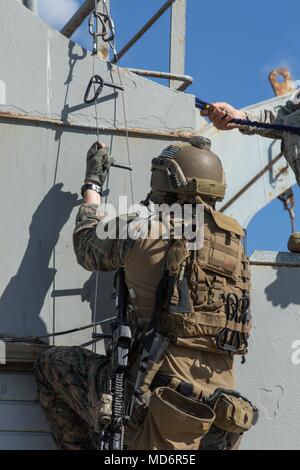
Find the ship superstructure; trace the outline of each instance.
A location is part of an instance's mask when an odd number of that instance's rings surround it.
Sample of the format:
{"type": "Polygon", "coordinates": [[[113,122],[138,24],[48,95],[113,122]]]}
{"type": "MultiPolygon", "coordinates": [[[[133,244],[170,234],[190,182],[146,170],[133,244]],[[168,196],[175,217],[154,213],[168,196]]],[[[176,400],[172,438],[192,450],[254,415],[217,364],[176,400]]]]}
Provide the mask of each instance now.
{"type": "MultiPolygon", "coordinates": [[[[93,322],[93,315],[97,311],[97,321],[110,317],[115,308],[111,297],[113,276],[106,273],[88,273],[78,266],[72,247],[72,234],[76,212],[81,202],[80,189],[84,170],[86,150],[99,134],[108,147],[120,166],[112,168],[107,195],[109,201],[117,206],[119,193],[128,195],[129,202],[142,200],[148,191],[151,159],[173,140],[187,141],[195,132],[212,138],[214,151],[221,156],[227,177],[228,189],[223,205],[224,212],[235,217],[245,228],[258,210],[289,189],[295,182],[292,172],[281,155],[279,143],[258,137],[244,137],[237,130],[229,133],[217,131],[203,119],[195,108],[195,97],[186,89],[192,78],[184,76],[182,41],[184,23],[178,23],[187,4],[182,0],[165,2],[164,9],[172,7],[171,71],[160,74],[170,79],[170,87],[163,86],[146,78],[159,72],[123,69],[110,61],[107,44],[99,46],[101,57],[95,57],[68,38],[85,15],[93,9],[93,2],[84,2],[80,11],[61,32],[54,31],[34,14],[36,2],[27,2],[33,12],[16,0],[2,0],[0,4],[0,49],[1,53],[0,82],[1,187],[4,198],[1,211],[0,337],[11,338],[1,342],[0,389],[0,449],[48,449],[55,448],[48,426],[35,399],[35,384],[31,369],[38,351],[50,345],[81,345],[92,347],[92,327],[57,336],[57,332],[84,327],[93,322]],[[91,76],[96,74],[117,88],[105,86],[96,103],[84,103],[84,96],[91,76]],[[33,339],[20,340],[29,336],[33,339]]],[[[239,390],[244,391],[262,409],[260,421],[244,439],[243,448],[297,448],[298,417],[300,413],[300,403],[296,394],[297,368],[291,359],[299,325],[297,280],[300,275],[300,257],[289,253],[255,252],[252,257],[254,335],[246,365],[238,366],[239,390]]],[[[287,94],[252,106],[252,110],[285,102],[287,94]]],[[[103,351],[103,343],[97,342],[97,352],[103,351]]]]}

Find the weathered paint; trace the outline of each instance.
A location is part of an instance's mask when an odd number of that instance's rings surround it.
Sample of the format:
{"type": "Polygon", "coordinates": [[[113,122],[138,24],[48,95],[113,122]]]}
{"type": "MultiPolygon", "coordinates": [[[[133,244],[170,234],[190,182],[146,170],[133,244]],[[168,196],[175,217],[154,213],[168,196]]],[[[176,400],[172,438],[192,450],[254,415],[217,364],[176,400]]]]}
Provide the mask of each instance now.
{"type": "MultiPolygon", "coordinates": [[[[4,112],[0,111],[0,121],[14,121],[24,123],[22,124],[31,123],[37,125],[47,125],[58,127],[62,127],[66,129],[71,129],[73,132],[86,130],[96,135],[97,131],[97,126],[89,126],[70,121],[65,121],[57,119],[26,114],[22,113],[4,112]]],[[[183,132],[179,130],[172,131],[150,130],[138,128],[112,127],[113,128],[99,126],[98,129],[101,133],[105,133],[111,135],[123,135],[148,137],[173,139],[187,141],[192,137],[193,133],[191,132],[183,132]]],[[[50,100],[47,100],[48,107],[50,115],[50,100]]]]}

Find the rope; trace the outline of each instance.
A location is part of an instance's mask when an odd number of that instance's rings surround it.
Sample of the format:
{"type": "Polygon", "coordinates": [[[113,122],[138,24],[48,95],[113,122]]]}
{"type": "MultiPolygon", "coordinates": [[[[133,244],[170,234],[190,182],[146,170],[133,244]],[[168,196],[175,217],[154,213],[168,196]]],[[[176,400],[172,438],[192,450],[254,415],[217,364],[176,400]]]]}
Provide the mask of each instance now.
{"type": "Polygon", "coordinates": [[[262,129],[273,130],[283,131],[291,133],[298,135],[300,135],[300,127],[290,126],[278,124],[273,124],[265,123],[257,121],[253,121],[246,119],[232,119],[230,122],[241,125],[249,126],[258,128],[262,129]]]}
{"type": "MultiPolygon", "coordinates": [[[[118,74],[119,80],[119,85],[123,88],[121,91],[123,110],[124,125],[125,131],[126,145],[128,162],[128,166],[131,167],[131,157],[129,141],[129,137],[127,119],[124,86],[118,63],[117,56],[116,45],[115,32],[114,21],[110,20],[113,27],[113,39],[108,42],[113,52],[113,62],[116,68],[118,74]]],[[[134,195],[134,190],[132,173],[130,171],[130,183],[131,197],[132,203],[133,205],[135,200],[134,195]]],[[[107,16],[109,16],[109,12],[107,7],[106,0],[102,0],[103,7],[105,12],[107,16]]]]}
{"type": "MultiPolygon", "coordinates": [[[[255,127],[259,129],[274,130],[279,131],[283,131],[295,134],[300,136],[300,127],[283,125],[281,124],[273,124],[256,121],[254,121],[247,119],[240,119],[234,118],[229,122],[236,124],[246,126],[255,127]]],[[[196,108],[200,109],[204,109],[208,111],[212,111],[214,109],[214,105],[206,102],[196,97],[195,100],[195,104],[196,108]]]]}
{"type": "MultiPolygon", "coordinates": [[[[47,334],[36,336],[12,337],[0,337],[1,342],[2,341],[9,342],[19,342],[32,341],[32,342],[45,338],[49,338],[55,336],[59,336],[69,334],[87,329],[92,327],[95,325],[101,325],[107,323],[109,323],[115,321],[116,317],[111,317],[106,319],[105,319],[98,322],[89,324],[82,327],[75,328],[68,330],[64,330],[59,332],[47,334]]],[[[101,337],[106,338],[111,338],[111,335],[101,335],[101,337]]]]}
{"type": "MultiPolygon", "coordinates": [[[[99,272],[96,272],[95,285],[94,308],[93,307],[92,318],[93,326],[92,337],[94,337],[97,331],[96,325],[97,304],[98,296],[99,272]]],[[[96,30],[94,34],[94,46],[96,43],[96,50],[93,51],[93,63],[92,67],[93,73],[92,71],[93,77],[95,74],[95,66],[96,68],[95,59],[97,54],[98,46],[97,36],[98,32],[98,21],[96,16],[96,30]]],[[[95,116],[97,135],[97,141],[99,142],[100,138],[99,123],[98,111],[97,106],[97,100],[94,101],[95,116]]],[[[93,341],[92,346],[92,350],[95,354],[97,348],[96,341],[93,341]]],[[[94,0],[94,4],[95,14],[98,9],[98,0],[94,0]]],[[[96,85],[94,82],[94,96],[96,93],[96,85]]]]}
{"type": "MultiPolygon", "coordinates": [[[[123,109],[124,123],[125,130],[128,164],[131,168],[131,159],[129,141],[128,127],[127,122],[126,107],[123,83],[119,67],[116,61],[115,64],[119,79],[119,83],[122,88],[121,92],[123,109]]],[[[113,52],[113,60],[115,61],[117,55],[115,41],[115,26],[109,14],[106,1],[102,0],[103,10],[109,20],[112,34],[110,39],[106,40],[113,52]]],[[[93,39],[94,45],[96,44],[96,51],[93,49],[93,76],[95,76],[96,70],[96,59],[98,48],[97,40],[98,36],[98,22],[97,18],[98,8],[98,0],[95,0],[94,5],[94,14],[96,18],[96,28],[93,39]]],[[[97,324],[96,320],[98,297],[99,276],[99,272],[96,272],[95,289],[94,306],[92,315],[93,329],[93,337],[96,337],[96,328],[97,324]]],[[[94,101],[95,115],[98,143],[100,139],[99,120],[98,114],[97,100],[94,101]]],[[[132,205],[134,202],[133,178],[130,171],[130,186],[132,205]]],[[[96,341],[94,341],[92,347],[93,352],[96,352],[96,341]]],[[[94,82],[94,95],[96,95],[96,85],[94,82]]],[[[107,202],[107,198],[106,196],[104,210],[105,210],[107,202]]],[[[109,178],[108,177],[107,183],[108,185],[109,178]]],[[[102,39],[105,41],[104,36],[102,39]]]]}

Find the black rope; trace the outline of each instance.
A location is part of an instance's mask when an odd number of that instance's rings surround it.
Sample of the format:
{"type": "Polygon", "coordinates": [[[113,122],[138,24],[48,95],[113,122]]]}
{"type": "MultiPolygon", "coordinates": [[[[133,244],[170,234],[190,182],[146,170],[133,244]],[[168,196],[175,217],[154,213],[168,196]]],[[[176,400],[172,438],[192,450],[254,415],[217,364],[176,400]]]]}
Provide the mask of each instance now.
{"type": "Polygon", "coordinates": [[[278,124],[273,124],[265,123],[257,121],[253,121],[246,119],[232,119],[230,122],[241,125],[249,126],[264,129],[284,131],[298,135],[300,135],[300,127],[290,126],[278,124]]]}
{"type": "MultiPolygon", "coordinates": [[[[255,127],[261,129],[272,130],[283,131],[295,134],[300,136],[300,127],[290,126],[278,124],[271,124],[257,121],[253,121],[246,119],[240,119],[234,118],[229,122],[240,125],[255,127]]],[[[196,97],[195,102],[196,108],[206,110],[210,112],[214,109],[214,105],[210,104],[196,97]]]]}
{"type": "MultiPolygon", "coordinates": [[[[35,342],[38,340],[55,336],[59,336],[69,334],[80,331],[99,325],[112,322],[116,320],[115,316],[104,320],[86,325],[82,327],[74,328],[69,330],[65,330],[58,332],[47,334],[36,336],[13,337],[0,337],[0,340],[6,342],[26,342],[30,341],[35,342]]],[[[97,334],[97,339],[102,339],[111,338],[111,335],[97,334]]]]}

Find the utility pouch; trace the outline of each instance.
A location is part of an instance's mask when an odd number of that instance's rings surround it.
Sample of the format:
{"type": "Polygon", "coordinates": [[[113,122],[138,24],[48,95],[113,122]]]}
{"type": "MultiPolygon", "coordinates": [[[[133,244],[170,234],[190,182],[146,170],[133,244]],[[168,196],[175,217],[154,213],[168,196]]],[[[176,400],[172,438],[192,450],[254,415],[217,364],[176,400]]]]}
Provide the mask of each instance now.
{"type": "Polygon", "coordinates": [[[199,449],[200,441],[209,430],[215,418],[215,414],[212,409],[201,401],[190,399],[167,387],[159,387],[153,393],[150,400],[147,416],[143,424],[139,429],[132,442],[130,441],[129,450],[195,450],[199,449]]]}
{"type": "Polygon", "coordinates": [[[214,411],[216,415],[214,425],[220,429],[229,433],[239,434],[249,430],[257,422],[259,413],[257,408],[248,400],[235,391],[221,389],[217,389],[211,397],[207,401],[214,411]]]}

